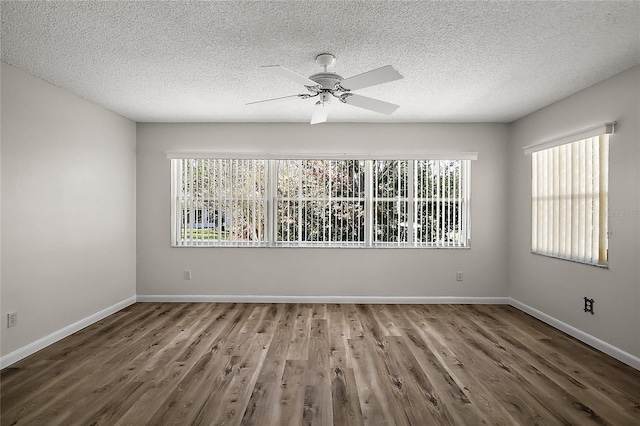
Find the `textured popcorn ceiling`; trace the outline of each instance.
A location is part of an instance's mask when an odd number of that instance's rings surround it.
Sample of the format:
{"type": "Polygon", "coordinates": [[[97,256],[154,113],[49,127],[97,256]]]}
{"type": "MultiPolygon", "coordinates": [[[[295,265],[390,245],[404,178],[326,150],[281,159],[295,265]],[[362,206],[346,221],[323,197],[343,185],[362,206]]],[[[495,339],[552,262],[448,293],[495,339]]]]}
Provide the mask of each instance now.
{"type": "Polygon", "coordinates": [[[321,70],[313,61],[318,53],[330,52],[338,56],[335,71],[345,78],[390,63],[404,75],[404,79],[357,92],[402,106],[389,117],[336,103],[328,121],[373,121],[406,122],[470,121],[509,122],[640,63],[640,2],[597,2],[569,1],[521,2],[371,2],[282,1],[278,2],[162,2],[156,1],[2,2],[2,60],[135,121],[308,122],[315,101],[295,99],[279,103],[245,106],[245,102],[305,92],[303,87],[260,70],[259,65],[280,64],[306,76],[321,70]]]}

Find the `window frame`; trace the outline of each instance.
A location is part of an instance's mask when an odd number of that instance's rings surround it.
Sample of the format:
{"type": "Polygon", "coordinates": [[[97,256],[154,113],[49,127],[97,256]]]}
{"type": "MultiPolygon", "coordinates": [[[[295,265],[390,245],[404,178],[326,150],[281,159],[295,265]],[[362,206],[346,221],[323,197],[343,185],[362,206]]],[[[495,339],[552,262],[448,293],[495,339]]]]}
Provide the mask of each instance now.
{"type": "MultiPolygon", "coordinates": [[[[532,254],[607,269],[609,265],[609,223],[608,212],[609,194],[610,148],[611,136],[615,130],[616,122],[610,122],[523,148],[525,155],[531,155],[530,165],[531,195],[530,247],[532,254]],[[581,254],[582,249],[578,249],[577,254],[573,254],[573,244],[580,246],[580,242],[573,241],[573,234],[569,239],[570,245],[567,250],[567,228],[556,222],[561,221],[560,217],[554,218],[556,211],[563,212],[563,222],[578,223],[578,234],[587,229],[585,218],[590,215],[593,223],[593,216],[598,215],[597,232],[591,232],[592,249],[590,259],[581,254]],[[597,203],[585,201],[593,194],[588,194],[586,186],[582,191],[575,191],[571,188],[566,189],[569,181],[573,183],[577,175],[586,182],[586,173],[590,168],[591,188],[597,187],[597,203]],[[547,228],[552,227],[543,236],[543,243],[539,243],[540,228],[545,229],[543,218],[537,222],[539,208],[547,216],[552,215],[552,224],[546,223],[547,228]],[[551,194],[554,198],[563,199],[557,209],[553,204],[545,209],[539,206],[541,194],[545,199],[551,194]],[[566,197],[577,197],[586,203],[584,209],[572,202],[566,205],[566,197]],[[540,163],[553,164],[541,171],[536,168],[537,155],[546,155],[540,158],[540,163]],[[593,145],[597,146],[597,160],[587,161],[586,156],[590,151],[594,157],[593,145]],[[577,155],[571,149],[584,142],[585,148],[575,148],[579,152],[577,160],[573,158],[577,155]],[[548,176],[549,170],[558,175],[557,182],[548,176]],[[569,164],[566,155],[572,156],[572,160],[570,168],[562,167],[569,164]],[[565,250],[561,250],[560,237],[563,237],[565,250]],[[581,226],[580,216],[586,224],[581,226]],[[597,240],[597,249],[592,248],[597,240]],[[561,166],[561,158],[566,158],[561,166]],[[596,214],[595,210],[594,204],[598,206],[596,214]],[[544,248],[551,245],[551,250],[544,248]],[[584,176],[580,172],[584,168],[584,176]],[[597,166],[597,172],[592,168],[597,166]],[[550,156],[553,163],[549,163],[550,156]],[[590,208],[585,207],[590,204],[590,208]]],[[[586,235],[580,234],[577,238],[589,241],[586,235]]],[[[586,246],[586,242],[581,243],[586,246]]]]}
{"type": "MultiPolygon", "coordinates": [[[[471,206],[471,160],[477,159],[477,153],[463,153],[431,155],[391,156],[330,155],[324,154],[301,156],[248,154],[167,152],[167,157],[171,160],[171,247],[285,247],[302,248],[307,247],[326,248],[470,248],[471,238],[470,210],[471,206]],[[238,159],[265,160],[267,169],[265,233],[266,241],[261,242],[245,241],[218,241],[203,243],[181,240],[176,227],[180,226],[176,219],[180,194],[175,188],[180,185],[176,180],[175,160],[184,160],[187,159],[233,160],[238,159]],[[458,230],[462,237],[457,243],[436,241],[427,243],[419,241],[416,231],[409,233],[409,241],[401,243],[384,243],[376,242],[373,236],[373,208],[372,168],[375,160],[406,160],[412,178],[417,161],[435,161],[439,160],[460,161],[461,167],[460,186],[460,197],[463,202],[458,208],[461,219],[462,229],[458,230]],[[344,201],[364,202],[364,239],[357,241],[278,241],[277,204],[284,200],[278,197],[278,162],[288,160],[360,160],[364,161],[365,179],[364,197],[348,197],[344,201]]],[[[408,180],[407,185],[409,190],[407,196],[404,200],[410,208],[408,214],[415,221],[414,209],[420,199],[413,196],[418,183],[408,180]]],[[[444,197],[438,197],[439,203],[443,202],[444,197]]]]}

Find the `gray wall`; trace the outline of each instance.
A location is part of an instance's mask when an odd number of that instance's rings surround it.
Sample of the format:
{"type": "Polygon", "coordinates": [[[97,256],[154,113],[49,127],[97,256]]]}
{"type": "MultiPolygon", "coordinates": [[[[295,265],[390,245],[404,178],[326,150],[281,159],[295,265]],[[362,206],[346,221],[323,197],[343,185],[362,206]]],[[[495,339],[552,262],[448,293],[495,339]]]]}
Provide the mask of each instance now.
{"type": "Polygon", "coordinates": [[[1,67],[2,99],[2,136],[1,181],[2,206],[1,265],[2,279],[0,316],[2,320],[1,353],[5,355],[24,346],[135,295],[135,123],[2,62],[1,67]],[[6,312],[18,311],[18,326],[6,329],[6,312]]]}
{"type": "Polygon", "coordinates": [[[510,296],[515,299],[638,357],[640,353],[640,230],[639,222],[640,195],[640,67],[635,67],[534,113],[515,122],[511,129],[509,163],[509,228],[510,232],[509,251],[509,272],[510,296]],[[610,151],[610,229],[609,270],[530,254],[531,205],[530,158],[523,154],[521,147],[609,121],[618,121],[616,132],[611,138],[610,151]],[[583,312],[583,300],[585,296],[594,298],[595,316],[583,312]]]}
{"type": "Polygon", "coordinates": [[[498,124],[325,124],[318,126],[302,124],[168,124],[139,123],[137,127],[138,164],[137,245],[137,295],[270,295],[293,296],[507,296],[507,197],[507,126],[498,124]],[[471,250],[431,249],[214,248],[170,248],[170,163],[164,152],[180,150],[271,153],[363,153],[367,154],[478,151],[480,158],[472,163],[472,246],[471,250]],[[464,271],[464,282],[456,282],[454,271],[464,271]],[[182,279],[185,268],[192,270],[193,280],[182,279]]]}

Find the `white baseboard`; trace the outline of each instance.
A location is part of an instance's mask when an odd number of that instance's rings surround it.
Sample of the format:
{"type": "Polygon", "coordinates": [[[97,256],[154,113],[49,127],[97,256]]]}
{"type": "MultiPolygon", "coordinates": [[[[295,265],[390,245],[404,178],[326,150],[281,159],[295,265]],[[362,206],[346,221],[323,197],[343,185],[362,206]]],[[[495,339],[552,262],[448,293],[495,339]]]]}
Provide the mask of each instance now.
{"type": "Polygon", "coordinates": [[[0,358],[0,368],[4,368],[13,364],[18,361],[88,326],[136,302],[136,295],[115,304],[87,317],[65,327],[8,354],[0,358]]]}
{"type": "Polygon", "coordinates": [[[509,304],[509,297],[414,297],[392,296],[281,296],[259,295],[137,295],[137,302],[187,302],[252,303],[337,303],[374,304],[509,304]]]}
{"type": "Polygon", "coordinates": [[[637,357],[610,344],[595,337],[540,311],[513,298],[509,298],[511,305],[524,312],[581,341],[594,348],[599,350],[640,371],[640,358],[637,357]]]}

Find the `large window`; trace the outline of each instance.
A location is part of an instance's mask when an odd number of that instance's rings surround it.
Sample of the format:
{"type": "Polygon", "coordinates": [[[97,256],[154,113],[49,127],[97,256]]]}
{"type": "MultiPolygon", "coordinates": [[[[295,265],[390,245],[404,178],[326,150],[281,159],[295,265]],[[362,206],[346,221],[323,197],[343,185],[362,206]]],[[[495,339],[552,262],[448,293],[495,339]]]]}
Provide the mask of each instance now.
{"type": "Polygon", "coordinates": [[[358,159],[277,159],[172,158],[172,246],[369,247],[469,247],[469,227],[468,223],[470,160],[380,160],[358,159]]]}
{"type": "Polygon", "coordinates": [[[588,137],[537,151],[532,153],[532,252],[539,254],[595,265],[604,266],[608,265],[608,222],[607,217],[608,203],[609,135],[604,133],[592,137],[588,137]]]}

